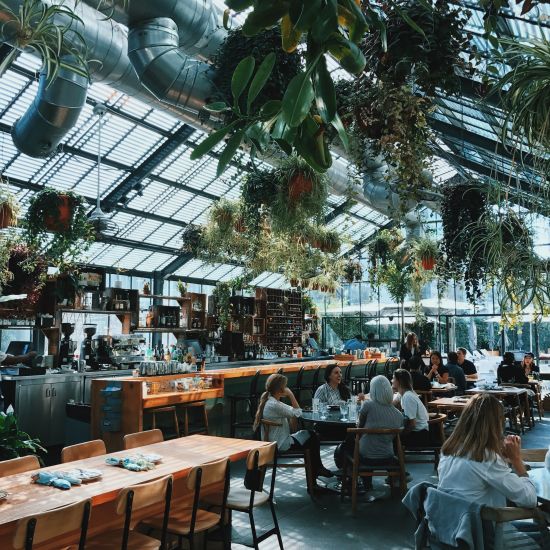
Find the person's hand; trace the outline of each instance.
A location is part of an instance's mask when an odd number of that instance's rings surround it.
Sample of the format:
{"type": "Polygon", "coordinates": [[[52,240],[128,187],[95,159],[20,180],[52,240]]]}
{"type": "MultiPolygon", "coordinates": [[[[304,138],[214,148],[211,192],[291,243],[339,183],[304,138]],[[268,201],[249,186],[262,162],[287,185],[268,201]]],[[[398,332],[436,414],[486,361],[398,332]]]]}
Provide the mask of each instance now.
{"type": "Polygon", "coordinates": [[[366,398],[365,394],[363,393],[359,393],[357,396],[357,402],[361,402],[365,400],[366,398]]]}
{"type": "Polygon", "coordinates": [[[503,445],[503,455],[513,464],[521,463],[521,437],[514,435],[509,435],[504,438],[503,445]]]}
{"type": "Polygon", "coordinates": [[[31,352],[27,352],[29,353],[27,354],[29,358],[34,358],[37,354],[37,352],[35,351],[29,351],[31,352]]]}
{"type": "Polygon", "coordinates": [[[289,387],[286,387],[284,391],[284,395],[290,398],[291,397],[293,397],[293,393],[289,387]]]}

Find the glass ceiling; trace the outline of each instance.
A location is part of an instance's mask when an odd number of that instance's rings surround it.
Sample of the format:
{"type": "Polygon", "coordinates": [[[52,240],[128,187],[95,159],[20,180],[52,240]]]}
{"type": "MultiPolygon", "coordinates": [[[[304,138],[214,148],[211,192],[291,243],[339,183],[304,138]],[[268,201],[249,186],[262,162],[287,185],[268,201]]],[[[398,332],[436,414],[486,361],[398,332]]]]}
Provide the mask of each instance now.
{"type": "MultiPolygon", "coordinates": [[[[92,113],[96,102],[104,102],[108,108],[102,131],[102,176],[100,188],[101,197],[105,198],[132,174],[139,173],[144,161],[162,145],[177,138],[179,145],[149,173],[137,179],[133,189],[112,210],[118,229],[116,235],[94,243],[83,260],[95,265],[145,272],[157,271],[168,277],[204,279],[206,284],[233,278],[241,273],[242,267],[226,265],[207,265],[196,259],[189,259],[180,253],[182,232],[188,223],[205,223],[209,206],[220,197],[235,198],[239,197],[239,164],[245,166],[249,158],[243,152],[219,179],[215,177],[217,158],[207,156],[196,161],[189,160],[193,149],[207,134],[197,129],[185,140],[175,136],[185,124],[167,112],[153,109],[139,101],[102,84],[94,84],[90,87],[86,104],[76,125],[66,137],[57,153],[46,159],[31,158],[17,151],[10,136],[11,126],[26,110],[34,99],[37,89],[36,74],[40,67],[38,59],[22,53],[0,79],[0,169],[19,199],[24,214],[31,195],[44,186],[74,190],[87,198],[93,208],[97,190],[97,117],[92,113]]],[[[438,97],[438,109],[432,114],[432,124],[437,135],[433,168],[435,181],[444,181],[459,172],[498,176],[511,173],[511,153],[498,147],[502,114],[497,106],[481,103],[466,83],[461,97],[438,97]]],[[[345,234],[350,242],[343,247],[342,252],[359,252],[369,237],[388,222],[387,218],[366,205],[358,203],[345,214],[339,209],[329,216],[329,225],[345,234]]],[[[536,10],[528,17],[520,18],[510,12],[506,22],[510,33],[526,38],[543,34],[550,39],[550,6],[540,6],[540,13],[547,16],[544,22],[536,23],[536,10]]],[[[474,41],[480,50],[487,51],[487,43],[482,37],[482,14],[475,2],[462,2],[473,10],[468,29],[475,33],[474,41]]],[[[265,273],[253,282],[266,286],[285,286],[280,275],[265,273]]],[[[346,197],[330,195],[328,203],[332,212],[344,203],[346,197]]],[[[525,163],[519,176],[529,182],[533,177],[529,165],[525,163]]]]}

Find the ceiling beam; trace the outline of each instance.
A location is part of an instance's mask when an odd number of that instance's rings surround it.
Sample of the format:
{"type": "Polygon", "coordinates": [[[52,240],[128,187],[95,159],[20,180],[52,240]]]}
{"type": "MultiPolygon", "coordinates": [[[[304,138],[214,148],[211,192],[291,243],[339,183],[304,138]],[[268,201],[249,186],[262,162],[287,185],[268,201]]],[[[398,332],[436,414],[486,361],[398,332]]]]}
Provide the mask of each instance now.
{"type": "Polygon", "coordinates": [[[142,181],[151,175],[153,171],[181,145],[185,144],[196,130],[188,125],[184,124],[152,153],[121,182],[102,199],[102,206],[109,210],[118,204],[127,202],[127,196],[129,192],[139,187],[142,181]]]}

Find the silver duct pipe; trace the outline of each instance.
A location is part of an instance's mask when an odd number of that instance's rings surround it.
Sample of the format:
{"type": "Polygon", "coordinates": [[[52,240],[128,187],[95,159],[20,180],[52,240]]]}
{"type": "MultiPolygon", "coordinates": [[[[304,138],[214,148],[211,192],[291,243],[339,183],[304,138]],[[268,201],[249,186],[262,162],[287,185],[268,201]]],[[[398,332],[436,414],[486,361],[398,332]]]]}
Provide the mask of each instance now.
{"type": "Polygon", "coordinates": [[[179,45],[178,27],[172,19],[165,17],[138,22],[130,27],[128,39],[128,52],[129,58],[142,84],[159,100],[177,107],[189,108],[194,111],[198,112],[211,92],[211,80],[208,75],[210,69],[208,65],[191,59],[180,50],[179,45]]]}

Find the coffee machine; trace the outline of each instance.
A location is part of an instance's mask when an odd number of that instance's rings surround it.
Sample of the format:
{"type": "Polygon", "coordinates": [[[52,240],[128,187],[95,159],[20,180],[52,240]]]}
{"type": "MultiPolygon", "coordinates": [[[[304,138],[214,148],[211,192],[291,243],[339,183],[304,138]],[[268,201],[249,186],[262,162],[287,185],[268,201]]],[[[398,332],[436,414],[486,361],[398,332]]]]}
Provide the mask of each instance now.
{"type": "Polygon", "coordinates": [[[84,325],[83,331],[87,337],[81,342],[80,356],[81,360],[85,360],[87,366],[93,370],[97,370],[98,366],[95,347],[92,339],[95,334],[97,329],[97,325],[84,325]]]}
{"type": "Polygon", "coordinates": [[[61,332],[63,336],[60,343],[59,352],[59,367],[72,367],[74,357],[77,347],[77,343],[69,338],[73,334],[75,327],[74,323],[61,323],[61,332]]]}
{"type": "Polygon", "coordinates": [[[97,369],[104,368],[107,366],[112,364],[111,358],[112,344],[112,337],[109,335],[97,335],[93,342],[93,349],[95,350],[96,360],[98,365],[97,369]]]}

